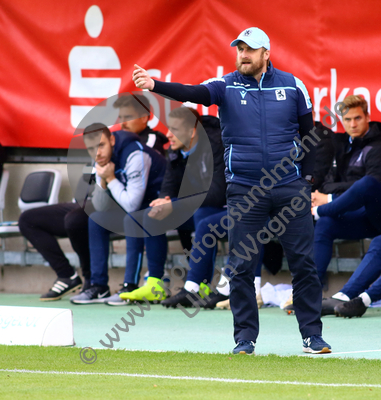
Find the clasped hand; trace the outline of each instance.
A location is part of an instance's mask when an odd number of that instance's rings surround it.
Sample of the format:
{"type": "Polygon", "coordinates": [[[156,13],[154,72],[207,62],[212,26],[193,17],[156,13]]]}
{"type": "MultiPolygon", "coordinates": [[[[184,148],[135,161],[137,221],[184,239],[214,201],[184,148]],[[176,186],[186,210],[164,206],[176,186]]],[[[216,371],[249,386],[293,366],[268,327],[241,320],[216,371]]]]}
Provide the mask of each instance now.
{"type": "Polygon", "coordinates": [[[96,170],[97,174],[101,179],[101,185],[105,190],[107,185],[110,182],[115,179],[115,164],[112,162],[110,162],[102,166],[98,164],[96,164],[96,170]]]}
{"type": "Polygon", "coordinates": [[[326,194],[321,193],[317,191],[316,191],[311,194],[312,207],[318,206],[317,207],[328,203],[328,195],[326,194]]]}
{"type": "Polygon", "coordinates": [[[167,217],[168,215],[172,213],[173,209],[172,202],[169,196],[164,197],[166,198],[160,198],[155,200],[150,203],[150,207],[152,207],[152,208],[148,214],[149,217],[160,221],[167,217]]]}

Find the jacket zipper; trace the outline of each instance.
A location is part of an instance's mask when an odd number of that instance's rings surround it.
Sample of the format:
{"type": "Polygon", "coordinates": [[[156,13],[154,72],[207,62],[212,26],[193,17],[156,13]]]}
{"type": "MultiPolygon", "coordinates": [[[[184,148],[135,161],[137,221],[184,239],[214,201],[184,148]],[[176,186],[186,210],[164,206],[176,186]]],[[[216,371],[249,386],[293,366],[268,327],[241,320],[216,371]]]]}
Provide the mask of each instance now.
{"type": "Polygon", "coordinates": [[[265,76],[265,73],[263,73],[260,80],[259,85],[259,92],[260,110],[260,114],[261,124],[260,122],[261,129],[260,136],[261,134],[263,164],[264,168],[268,171],[268,160],[267,143],[266,122],[265,101],[264,97],[264,93],[262,89],[262,83],[265,76]]]}

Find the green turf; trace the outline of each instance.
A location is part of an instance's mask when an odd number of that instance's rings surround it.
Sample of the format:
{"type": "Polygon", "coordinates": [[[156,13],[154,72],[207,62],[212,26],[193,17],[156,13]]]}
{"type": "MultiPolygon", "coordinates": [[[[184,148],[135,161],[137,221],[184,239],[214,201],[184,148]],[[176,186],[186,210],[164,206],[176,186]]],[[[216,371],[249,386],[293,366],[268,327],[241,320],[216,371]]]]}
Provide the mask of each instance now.
{"type": "MultiPolygon", "coordinates": [[[[135,317],[135,326],[130,327],[129,332],[121,332],[119,342],[113,347],[134,350],[149,350],[182,351],[230,353],[235,345],[233,338],[233,321],[231,312],[226,310],[202,310],[193,318],[188,318],[181,310],[167,309],[159,305],[152,305],[150,310],[142,317],[135,317]]],[[[123,328],[122,317],[131,320],[125,315],[132,309],[139,311],[136,306],[112,307],[101,304],[96,304],[81,306],[71,304],[68,298],[55,302],[40,302],[37,295],[0,294],[0,305],[67,308],[72,309],[74,321],[74,339],[78,347],[86,347],[103,348],[99,341],[102,340],[107,343],[106,334],[113,335],[111,330],[118,322],[123,328]]],[[[333,348],[333,354],[318,356],[323,358],[341,357],[381,359],[381,309],[371,309],[361,318],[346,319],[329,316],[323,318],[323,337],[333,348]]],[[[259,310],[260,330],[255,352],[260,355],[275,354],[284,356],[303,355],[301,338],[295,316],[289,316],[278,308],[267,308],[259,310]]],[[[192,313],[195,309],[187,309],[192,313]]]]}
{"type": "MultiPolygon", "coordinates": [[[[143,374],[257,380],[302,382],[334,384],[366,384],[381,385],[381,360],[345,359],[305,357],[253,356],[167,352],[162,353],[118,350],[97,350],[97,361],[93,364],[85,364],[81,361],[78,348],[61,348],[53,347],[45,348],[33,346],[0,346],[0,369],[19,369],[49,371],[97,372],[143,374]]],[[[173,380],[158,378],[142,378],[122,376],[72,375],[44,375],[10,372],[0,372],[0,399],[103,399],[242,399],[336,399],[381,399],[381,387],[345,387],[299,386],[287,384],[263,383],[232,383],[203,381],[173,380]]]]}

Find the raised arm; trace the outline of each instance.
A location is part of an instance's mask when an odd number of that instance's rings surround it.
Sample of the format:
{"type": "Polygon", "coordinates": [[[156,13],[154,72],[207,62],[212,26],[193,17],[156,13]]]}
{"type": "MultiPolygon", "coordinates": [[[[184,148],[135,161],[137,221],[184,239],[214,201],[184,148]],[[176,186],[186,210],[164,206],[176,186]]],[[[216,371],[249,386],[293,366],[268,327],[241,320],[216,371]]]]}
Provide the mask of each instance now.
{"type": "Polygon", "coordinates": [[[145,69],[135,64],[135,68],[132,75],[132,78],[137,88],[146,89],[158,93],[166,97],[182,102],[188,101],[206,106],[212,105],[210,92],[205,85],[185,85],[178,83],[164,82],[153,80],[145,69]]]}

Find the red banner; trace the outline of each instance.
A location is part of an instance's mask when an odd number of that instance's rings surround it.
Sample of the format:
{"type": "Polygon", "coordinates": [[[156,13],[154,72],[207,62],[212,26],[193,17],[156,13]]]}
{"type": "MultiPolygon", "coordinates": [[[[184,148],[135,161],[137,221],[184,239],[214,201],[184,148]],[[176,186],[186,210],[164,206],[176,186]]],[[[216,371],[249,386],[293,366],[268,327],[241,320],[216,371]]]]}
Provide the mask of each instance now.
{"type": "MultiPolygon", "coordinates": [[[[2,0],[0,7],[0,40],[2,52],[0,82],[0,142],[6,146],[67,148],[77,125],[86,112],[101,101],[115,94],[135,90],[131,78],[134,62],[149,70],[153,76],[166,81],[196,84],[212,77],[220,76],[234,70],[235,50],[228,45],[245,27],[258,26],[267,33],[271,41],[271,59],[275,67],[292,73],[306,84],[315,108],[317,120],[321,120],[327,112],[324,107],[334,110],[334,105],[350,94],[362,94],[368,101],[372,120],[381,120],[381,82],[377,71],[381,64],[380,39],[380,27],[381,3],[377,0],[367,0],[365,4],[355,0],[340,1],[316,0],[304,3],[299,0],[241,3],[231,0],[197,0],[182,2],[176,0],[135,2],[81,1],[52,2],[45,0],[25,0],[20,2],[2,0]]],[[[207,109],[199,105],[200,113],[216,115],[217,109],[213,106],[207,109]]],[[[160,120],[166,110],[155,109],[155,113],[160,120]]],[[[164,129],[155,117],[149,124],[164,129]]],[[[343,131],[339,122],[332,130],[343,131]]],[[[328,117],[327,123],[335,123],[328,117]]]]}

